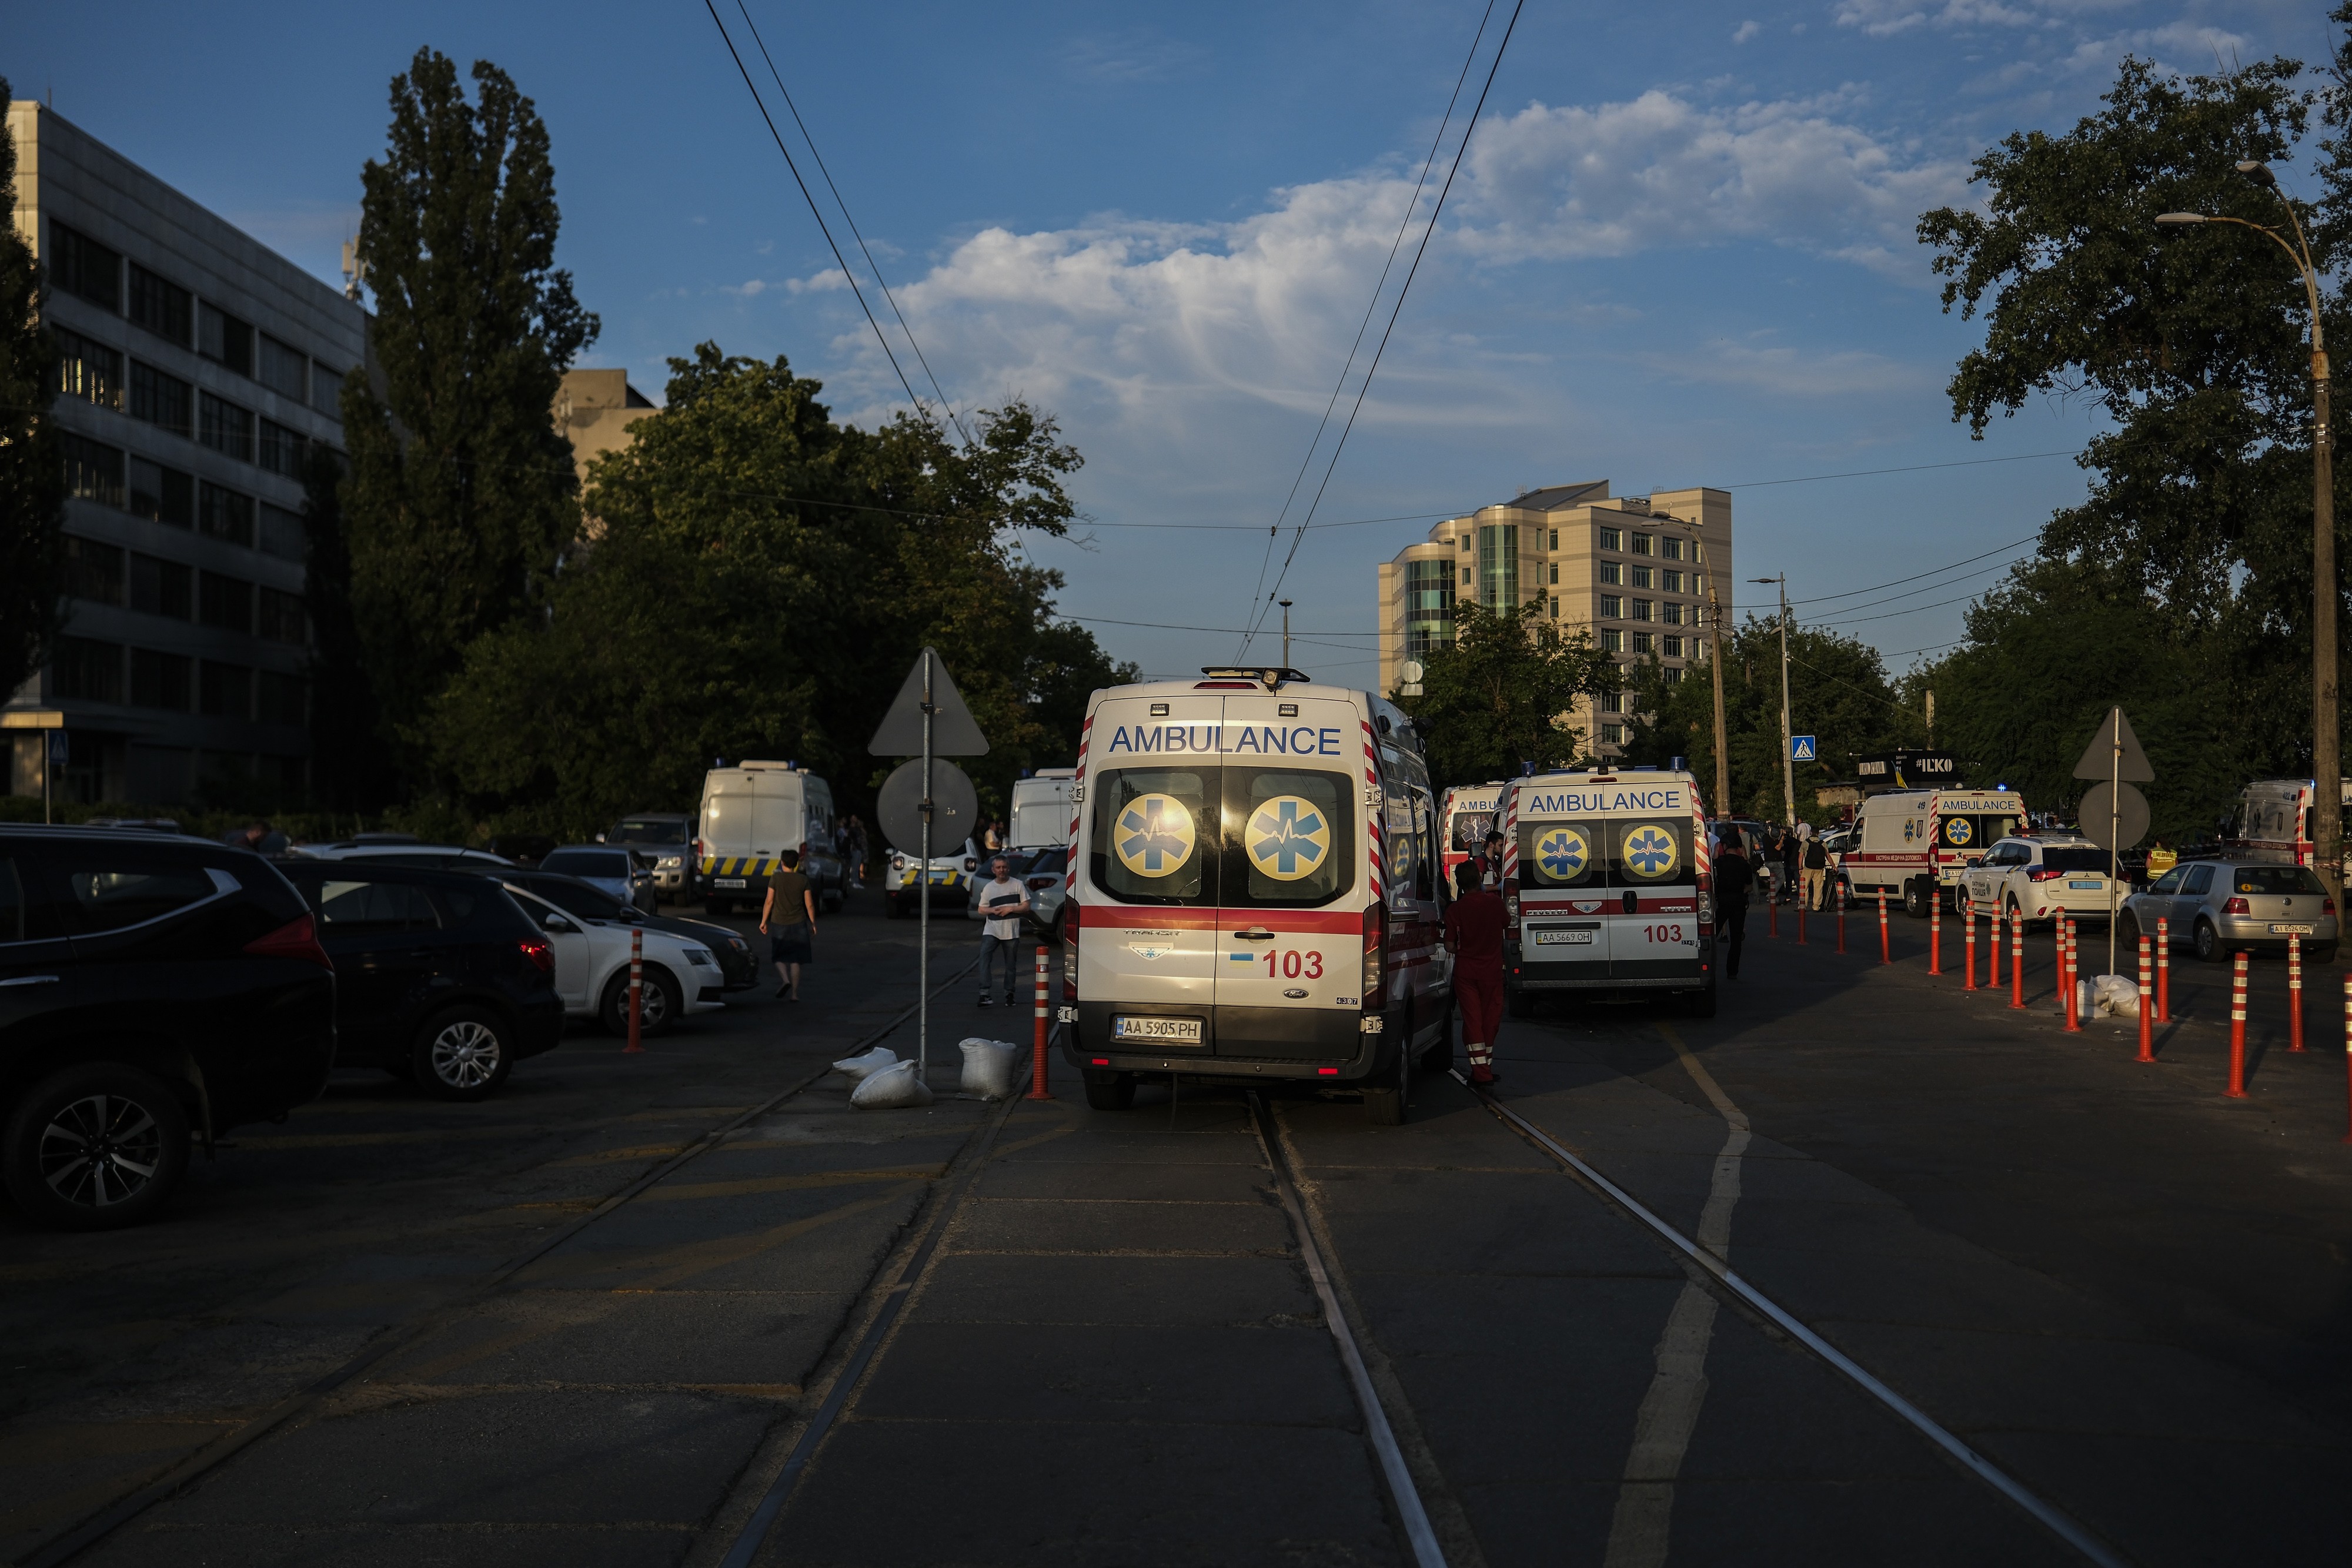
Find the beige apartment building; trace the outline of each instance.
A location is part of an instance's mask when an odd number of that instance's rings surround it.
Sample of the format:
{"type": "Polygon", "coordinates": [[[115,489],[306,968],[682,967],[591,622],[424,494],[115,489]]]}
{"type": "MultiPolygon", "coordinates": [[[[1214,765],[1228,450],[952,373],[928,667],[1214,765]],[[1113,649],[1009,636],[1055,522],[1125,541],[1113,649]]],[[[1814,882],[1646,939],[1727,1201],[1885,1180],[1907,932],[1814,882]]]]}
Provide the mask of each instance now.
{"type": "Polygon", "coordinates": [[[631,444],[633,423],[658,411],[655,404],[628,382],[625,370],[575,369],[564,373],[551,409],[557,429],[572,445],[577,471],[584,486],[589,464],[598,456],[631,444]]]}
{"type": "MultiPolygon", "coordinates": [[[[1401,663],[1453,641],[1454,604],[1465,598],[1493,609],[1542,596],[1546,615],[1567,630],[1583,628],[1624,667],[1658,659],[1670,683],[1703,667],[1711,633],[1705,622],[1708,590],[1714,588],[1728,612],[1735,575],[1728,491],[1701,487],[1612,498],[1606,480],[1541,487],[1463,517],[1448,518],[1379,569],[1381,692],[1396,691],[1401,663]]],[[[1629,692],[1621,691],[1581,704],[1571,718],[1604,758],[1622,744],[1629,692]]]]}

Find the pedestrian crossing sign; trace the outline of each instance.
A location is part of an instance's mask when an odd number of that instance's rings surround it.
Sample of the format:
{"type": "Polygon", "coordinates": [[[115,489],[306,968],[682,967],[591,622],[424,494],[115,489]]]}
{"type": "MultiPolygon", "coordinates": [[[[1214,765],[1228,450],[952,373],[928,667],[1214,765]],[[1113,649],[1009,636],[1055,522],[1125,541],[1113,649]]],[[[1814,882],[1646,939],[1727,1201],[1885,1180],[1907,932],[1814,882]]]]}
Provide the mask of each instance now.
{"type": "Polygon", "coordinates": [[[1791,736],[1790,746],[1792,761],[1812,761],[1816,759],[1816,737],[1810,735],[1791,736]]]}

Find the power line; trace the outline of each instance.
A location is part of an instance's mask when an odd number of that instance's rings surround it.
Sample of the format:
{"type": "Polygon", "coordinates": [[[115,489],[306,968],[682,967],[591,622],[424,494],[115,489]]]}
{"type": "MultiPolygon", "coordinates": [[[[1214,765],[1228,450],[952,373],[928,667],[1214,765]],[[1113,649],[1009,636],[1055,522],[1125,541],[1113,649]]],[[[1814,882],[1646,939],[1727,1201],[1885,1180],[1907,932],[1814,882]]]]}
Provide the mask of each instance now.
{"type": "Polygon", "coordinates": [[[1939,591],[1969,580],[2009,570],[2013,561],[2002,561],[1945,580],[1927,584],[1880,599],[1864,600],[1862,603],[1847,605],[1824,613],[1845,616],[1854,612],[1899,601],[1923,592],[1939,591]]]}
{"type": "MultiPolygon", "coordinates": [[[[1263,623],[1279,592],[1330,479],[1360,411],[1426,250],[1439,223],[1452,186],[1457,177],[1496,77],[1526,1],[1515,0],[1514,9],[1454,159],[1391,315],[1343,429],[1336,441],[1323,477],[1305,518],[1297,528],[1275,586],[1265,603],[1254,606],[1254,627],[1263,623]]],[[[1251,638],[1244,638],[1244,651],[1251,638]]]]}
{"type": "Polygon", "coordinates": [[[739,8],[783,99],[845,219],[849,225],[881,293],[890,307],[950,419],[969,447],[972,444],[971,436],[929,365],[911,328],[899,308],[830,173],[814,141],[769,54],[744,0],[738,0],[739,8]]]}
{"type": "Polygon", "coordinates": [[[1870,587],[1808,599],[1790,601],[1791,604],[1829,602],[1835,600],[1855,597],[1924,578],[1934,577],[1988,558],[2036,541],[2040,537],[2038,533],[1948,565],[1870,587]]]}
{"type": "Polygon", "coordinates": [[[713,4],[713,0],[706,0],[706,5],[761,114],[827,243],[892,368],[918,412],[923,409],[922,400],[915,393],[847,265],[814,196],[809,190],[713,4]]]}

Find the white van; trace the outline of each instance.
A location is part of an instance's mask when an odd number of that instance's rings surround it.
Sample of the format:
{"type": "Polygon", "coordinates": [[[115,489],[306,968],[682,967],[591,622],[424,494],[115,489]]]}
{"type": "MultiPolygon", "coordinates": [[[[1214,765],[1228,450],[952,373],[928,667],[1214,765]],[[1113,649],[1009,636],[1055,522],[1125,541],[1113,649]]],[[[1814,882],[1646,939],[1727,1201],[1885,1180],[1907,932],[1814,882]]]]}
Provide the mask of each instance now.
{"type": "Polygon", "coordinates": [[[2021,798],[2014,790],[1944,789],[1887,792],[1867,797],[1858,810],[1853,844],[1839,859],[1856,903],[1867,908],[1883,894],[1915,917],[1927,918],[1933,899],[1957,910],[1965,876],[1998,841],[2021,832],[2028,824],[2021,798]]]}
{"type": "Polygon", "coordinates": [[[1450,1055],[1451,970],[1442,942],[1437,815],[1425,765],[1408,716],[1374,694],[1315,684],[1287,670],[1210,668],[1200,681],[1151,683],[1097,691],[1089,702],[1073,796],[1080,815],[1065,911],[1064,1046],[1097,1109],[1126,1108],[1140,1074],[1228,1083],[1298,1081],[1360,1093],[1374,1123],[1402,1121],[1413,1071],[1440,1069],[1450,1055]]]}
{"type": "Polygon", "coordinates": [[[1717,1004],[1711,872],[1706,825],[1696,779],[1689,773],[1644,768],[1556,773],[1514,780],[1505,797],[1506,989],[1511,1017],[1529,1017],[1540,994],[1560,991],[1663,991],[1683,995],[1695,1016],[1712,1017],[1717,1004]]]}
{"type": "Polygon", "coordinates": [[[847,869],[835,849],[833,798],[827,781],[788,762],[747,760],[736,766],[711,769],[707,774],[694,843],[698,887],[708,915],[721,919],[739,903],[758,906],[782,851],[806,848],[802,870],[811,878],[823,908],[839,907],[847,889],[847,869]]]}
{"type": "Polygon", "coordinates": [[[1076,768],[1039,768],[1032,776],[1016,780],[1012,789],[1008,850],[1028,851],[1068,845],[1074,816],[1070,795],[1078,772],[1076,768]]]}

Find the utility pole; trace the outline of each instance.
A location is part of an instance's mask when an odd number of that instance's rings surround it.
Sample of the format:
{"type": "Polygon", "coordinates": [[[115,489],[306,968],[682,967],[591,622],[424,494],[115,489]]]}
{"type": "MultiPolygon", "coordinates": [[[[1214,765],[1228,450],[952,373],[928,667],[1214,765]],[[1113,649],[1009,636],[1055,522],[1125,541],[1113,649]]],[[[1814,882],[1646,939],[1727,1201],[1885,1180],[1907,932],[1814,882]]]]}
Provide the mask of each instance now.
{"type": "Polygon", "coordinates": [[[1709,661],[1712,672],[1714,702],[1714,746],[1716,757],[1716,810],[1719,816],[1730,812],[1727,749],[1727,739],[1723,667],[1726,646],[1724,639],[1724,612],[1718,595],[1710,578],[1709,602],[1713,636],[1709,661]]]}
{"type": "Polygon", "coordinates": [[[1283,612],[1283,667],[1286,670],[1291,667],[1289,613],[1293,601],[1286,599],[1277,601],[1283,612]]]}
{"type": "Polygon", "coordinates": [[[1781,646],[1782,725],[1783,735],[1782,756],[1786,825],[1792,830],[1796,825],[1797,818],[1794,809],[1792,742],[1793,733],[1790,706],[1790,657],[1788,649],[1789,607],[1786,592],[1786,575],[1784,571],[1777,577],[1749,580],[1759,584],[1778,584],[1780,591],[1779,627],[1781,646]]]}

